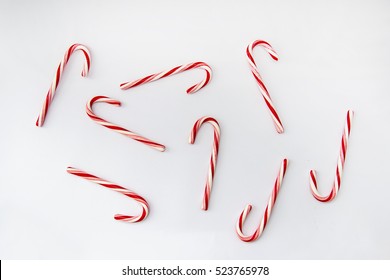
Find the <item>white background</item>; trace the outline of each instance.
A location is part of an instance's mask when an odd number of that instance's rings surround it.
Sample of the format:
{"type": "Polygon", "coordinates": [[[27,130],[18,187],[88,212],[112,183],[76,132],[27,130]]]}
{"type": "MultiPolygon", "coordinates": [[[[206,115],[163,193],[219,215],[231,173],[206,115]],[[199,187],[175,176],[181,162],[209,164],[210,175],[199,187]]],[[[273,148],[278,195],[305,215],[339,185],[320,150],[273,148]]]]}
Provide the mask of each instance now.
{"type": "Polygon", "coordinates": [[[61,1],[8,1],[0,0],[0,107],[1,121],[0,156],[0,258],[18,259],[286,259],[390,259],[389,188],[388,166],[390,134],[387,127],[389,119],[390,1],[61,1]],[[255,206],[245,226],[245,232],[252,233],[261,218],[281,161],[285,157],[291,161],[270,221],[260,240],[247,244],[239,240],[234,230],[237,217],[248,202],[255,206]],[[329,203],[318,203],[309,192],[309,169],[317,169],[321,194],[329,193],[333,181],[347,109],[353,109],[355,114],[341,189],[335,200],[329,203]],[[136,214],[140,206],[126,197],[66,173],[69,164],[133,190],[146,198],[151,206],[150,217],[137,225],[113,220],[114,213],[136,214]],[[255,58],[285,127],[285,133],[278,136],[246,61],[245,47],[256,38],[270,42],[281,58],[275,63],[259,46],[255,51],[255,58]],[[200,210],[212,141],[212,129],[207,124],[202,128],[194,146],[187,143],[192,124],[202,115],[210,115],[218,119],[221,125],[220,154],[208,212],[200,210]],[[87,78],[80,77],[83,60],[82,53],[75,53],[66,68],[44,126],[37,129],[35,122],[58,64],[66,49],[73,43],[83,43],[90,48],[92,56],[91,72],[87,78]],[[85,102],[95,95],[108,95],[124,102],[120,108],[104,104],[97,105],[95,110],[100,116],[166,145],[168,151],[161,153],[92,122],[85,114],[85,102]],[[185,95],[185,89],[204,78],[203,70],[194,70],[126,91],[119,90],[120,83],[194,61],[204,61],[212,66],[214,75],[210,84],[194,95],[185,95]]]}

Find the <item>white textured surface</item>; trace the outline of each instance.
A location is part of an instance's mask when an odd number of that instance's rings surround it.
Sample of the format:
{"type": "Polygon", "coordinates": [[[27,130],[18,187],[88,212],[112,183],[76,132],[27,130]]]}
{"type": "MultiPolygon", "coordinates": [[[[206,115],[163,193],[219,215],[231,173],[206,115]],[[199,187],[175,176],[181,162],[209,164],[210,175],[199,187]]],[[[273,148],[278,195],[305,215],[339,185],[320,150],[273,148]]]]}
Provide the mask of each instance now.
{"type": "Polygon", "coordinates": [[[191,1],[30,1],[0,0],[0,109],[2,129],[0,144],[0,259],[23,259],[123,259],[179,258],[298,259],[390,258],[390,206],[389,151],[390,55],[390,1],[191,1]],[[290,164],[270,221],[260,239],[250,244],[240,242],[233,226],[246,203],[252,203],[254,208],[245,226],[245,231],[253,231],[263,211],[283,156],[289,158],[290,164]],[[346,111],[354,108],[355,115],[341,189],[335,200],[327,204],[319,203],[311,196],[309,188],[309,169],[317,169],[321,194],[329,192],[333,180],[346,111]],[[140,224],[128,224],[114,221],[113,214],[139,212],[137,204],[125,197],[66,173],[69,164],[133,190],[146,198],[151,206],[150,216],[140,224]],[[278,136],[246,61],[245,48],[254,39],[266,39],[280,55],[280,62],[273,62],[261,48],[255,49],[255,58],[285,127],[285,133],[278,136]],[[192,124],[202,115],[211,115],[219,120],[221,128],[220,154],[208,213],[200,210],[212,140],[212,128],[203,127],[194,146],[187,143],[192,124]],[[82,54],[75,54],[68,64],[43,128],[35,128],[35,121],[58,64],[67,48],[74,42],[86,44],[91,49],[92,63],[89,78],[81,78],[82,54]],[[215,75],[208,86],[192,96],[185,95],[185,90],[204,76],[203,70],[195,70],[126,91],[119,90],[119,84],[178,65],[203,60],[212,66],[215,75]],[[93,123],[85,114],[86,100],[96,95],[106,95],[123,101],[121,108],[103,104],[96,105],[96,112],[109,120],[166,145],[168,151],[161,153],[93,123]]]}

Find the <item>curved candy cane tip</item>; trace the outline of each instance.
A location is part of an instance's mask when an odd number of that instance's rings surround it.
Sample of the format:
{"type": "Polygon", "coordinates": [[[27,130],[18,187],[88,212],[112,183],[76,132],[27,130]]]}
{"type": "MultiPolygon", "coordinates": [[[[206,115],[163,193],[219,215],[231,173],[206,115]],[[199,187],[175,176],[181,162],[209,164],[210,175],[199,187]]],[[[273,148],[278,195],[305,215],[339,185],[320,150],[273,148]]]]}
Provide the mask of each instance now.
{"type": "Polygon", "coordinates": [[[268,52],[271,57],[272,58],[276,61],[280,60],[279,59],[279,55],[272,49],[272,51],[268,51],[268,52]]]}
{"type": "Polygon", "coordinates": [[[72,45],[71,45],[66,53],[65,52],[64,61],[65,61],[69,58],[72,53],[78,50],[80,50],[83,52],[85,59],[84,66],[82,70],[81,75],[82,77],[86,77],[88,74],[90,69],[91,57],[89,49],[85,46],[86,45],[76,43],[72,45]]]}
{"type": "Polygon", "coordinates": [[[253,207],[251,204],[247,204],[244,209],[244,213],[245,211],[248,215],[250,213],[253,207]]]}
{"type": "Polygon", "coordinates": [[[245,242],[249,242],[253,241],[258,238],[258,230],[256,230],[254,234],[251,236],[245,236],[242,231],[242,226],[252,209],[252,205],[251,204],[247,204],[244,209],[241,213],[238,220],[237,219],[236,228],[236,232],[241,240],[245,242]]]}
{"type": "Polygon", "coordinates": [[[187,94],[192,94],[198,91],[204,87],[210,82],[211,78],[211,68],[200,67],[203,68],[206,72],[206,76],[205,80],[199,83],[192,86],[186,90],[187,94]]]}
{"type": "MultiPolygon", "coordinates": [[[[279,59],[279,57],[277,53],[269,43],[263,40],[256,40],[247,46],[247,52],[251,53],[256,46],[260,45],[264,46],[263,47],[274,60],[278,61],[279,59]]],[[[253,60],[252,54],[251,56],[252,60],[253,60]]]]}
{"type": "Polygon", "coordinates": [[[219,122],[214,118],[209,116],[206,116],[202,117],[195,122],[192,129],[190,133],[189,140],[189,144],[194,144],[196,139],[197,133],[201,126],[205,123],[209,123],[213,126],[214,132],[220,135],[220,127],[219,122]]]}
{"type": "Polygon", "coordinates": [[[315,170],[310,170],[309,174],[310,182],[311,191],[313,192],[313,189],[317,190],[317,175],[315,170]]]}
{"type": "Polygon", "coordinates": [[[279,59],[279,57],[277,53],[273,51],[271,51],[267,49],[268,54],[270,55],[273,60],[278,61],[279,59]]]}
{"type": "Polygon", "coordinates": [[[135,216],[131,216],[120,214],[116,214],[114,215],[114,219],[120,221],[126,221],[128,222],[135,223],[143,220],[138,219],[144,214],[142,212],[140,217],[135,216]]]}
{"type": "Polygon", "coordinates": [[[121,102],[115,99],[105,96],[96,96],[92,98],[91,98],[89,102],[86,104],[90,104],[91,105],[95,103],[101,102],[106,103],[117,106],[121,106],[121,102]]]}
{"type": "Polygon", "coordinates": [[[115,214],[114,217],[115,220],[127,222],[131,223],[135,223],[143,221],[148,215],[149,211],[149,206],[146,200],[145,200],[141,197],[138,198],[140,199],[137,199],[142,208],[142,211],[140,215],[136,216],[131,216],[120,214],[115,214]]]}

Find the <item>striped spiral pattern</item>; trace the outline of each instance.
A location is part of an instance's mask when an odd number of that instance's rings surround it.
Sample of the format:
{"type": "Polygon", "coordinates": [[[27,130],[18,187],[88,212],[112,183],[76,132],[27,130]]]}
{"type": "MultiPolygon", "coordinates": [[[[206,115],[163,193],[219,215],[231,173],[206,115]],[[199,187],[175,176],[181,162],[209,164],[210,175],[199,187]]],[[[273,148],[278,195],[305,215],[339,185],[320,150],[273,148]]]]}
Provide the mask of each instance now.
{"type": "Polygon", "coordinates": [[[245,242],[251,242],[256,240],[263,232],[270,218],[272,210],[276,201],[283,179],[287,169],[288,163],[288,159],[283,159],[281,166],[269,199],[261,221],[255,232],[251,235],[245,235],[243,232],[243,225],[246,219],[252,208],[252,204],[249,204],[245,207],[238,220],[236,226],[236,231],[240,239],[245,242]]]}
{"type": "Polygon", "coordinates": [[[213,142],[213,146],[208,173],[205,186],[204,194],[202,206],[202,210],[208,210],[209,202],[216,166],[219,148],[220,136],[220,128],[219,124],[217,120],[211,117],[206,117],[201,118],[195,122],[190,134],[189,141],[190,144],[194,144],[196,137],[197,133],[201,126],[205,123],[210,123],[213,127],[214,131],[213,142]]]}
{"type": "Polygon", "coordinates": [[[341,147],[337,163],[335,179],[334,180],[333,186],[329,195],[325,196],[321,196],[318,191],[317,179],[315,170],[310,170],[310,187],[312,195],[320,202],[329,202],[335,198],[340,188],[341,184],[341,180],[345,162],[351,128],[352,121],[354,114],[353,110],[348,110],[344,130],[342,137],[341,143],[341,147]]]}
{"type": "Polygon", "coordinates": [[[117,220],[132,223],[140,222],[145,219],[148,215],[149,211],[149,206],[147,202],[144,198],[133,192],[127,189],[90,174],[79,169],[71,167],[68,167],[67,170],[68,173],[81,177],[87,180],[95,183],[115,191],[120,193],[135,200],[141,205],[142,209],[142,213],[136,216],[132,216],[121,214],[116,214],[113,219],[117,220]]]}
{"type": "Polygon", "coordinates": [[[187,93],[190,94],[194,93],[207,85],[211,79],[212,75],[212,71],[210,66],[203,62],[196,62],[192,63],[175,67],[169,70],[147,76],[136,80],[132,82],[121,83],[120,88],[124,90],[161,79],[170,76],[189,70],[196,68],[200,68],[205,70],[206,74],[205,79],[187,89],[187,93]]]}
{"type": "Polygon", "coordinates": [[[93,112],[92,107],[94,103],[102,102],[117,106],[121,106],[121,102],[117,100],[104,96],[95,96],[87,103],[86,108],[86,113],[92,120],[101,125],[117,132],[135,140],[162,152],[165,151],[165,146],[146,138],[126,129],[114,124],[107,121],[99,117],[93,112]]]}
{"type": "Polygon", "coordinates": [[[271,114],[274,124],[278,133],[284,133],[284,128],[281,121],[279,116],[271,99],[271,97],[266,87],[260,74],[257,66],[253,57],[253,50],[256,46],[261,45],[269,54],[274,60],[278,61],[278,56],[276,52],[268,42],[261,40],[257,40],[248,45],[246,52],[251,71],[259,87],[261,93],[271,114]]]}
{"type": "Polygon", "coordinates": [[[60,80],[65,67],[68,62],[70,57],[75,51],[80,50],[82,51],[85,57],[85,61],[83,69],[81,73],[82,76],[85,77],[88,75],[91,61],[91,57],[89,51],[87,47],[81,44],[73,44],[66,52],[63,58],[58,67],[53,81],[49,89],[41,110],[36,122],[36,126],[40,127],[43,126],[49,107],[53,99],[60,80]]]}

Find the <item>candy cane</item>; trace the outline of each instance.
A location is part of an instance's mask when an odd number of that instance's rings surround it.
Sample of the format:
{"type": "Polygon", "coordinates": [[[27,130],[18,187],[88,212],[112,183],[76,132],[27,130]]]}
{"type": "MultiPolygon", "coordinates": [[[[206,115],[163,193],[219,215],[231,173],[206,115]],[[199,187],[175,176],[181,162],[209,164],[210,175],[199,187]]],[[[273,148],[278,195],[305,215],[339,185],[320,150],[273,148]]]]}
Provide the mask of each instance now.
{"type": "Polygon", "coordinates": [[[341,184],[341,179],[345,162],[346,155],[347,151],[349,138],[351,127],[352,119],[355,113],[351,110],[348,110],[343,134],[342,136],[341,147],[337,163],[335,180],[334,181],[333,186],[329,195],[325,196],[321,196],[318,191],[316,173],[315,169],[310,171],[310,187],[312,195],[319,201],[323,202],[327,202],[333,200],[336,196],[340,188],[341,184]]]}
{"type": "Polygon", "coordinates": [[[206,76],[204,80],[194,85],[187,89],[188,94],[194,93],[202,88],[208,84],[211,79],[212,73],[211,67],[207,64],[203,62],[196,62],[188,64],[175,67],[169,70],[154,74],[153,74],[131,82],[121,83],[120,88],[124,90],[154,81],[163,78],[177,74],[191,69],[198,68],[204,69],[206,72],[206,76]]]}
{"type": "Polygon", "coordinates": [[[87,103],[86,108],[86,112],[89,117],[94,121],[99,124],[108,128],[124,135],[133,139],[149,146],[157,150],[162,152],[165,150],[165,146],[137,134],[119,126],[109,122],[99,117],[93,112],[92,107],[94,103],[102,102],[117,106],[121,106],[121,102],[117,100],[104,96],[95,96],[87,103]]]}
{"type": "Polygon", "coordinates": [[[245,207],[238,220],[236,226],[236,231],[240,239],[245,242],[251,242],[256,240],[263,232],[270,218],[272,210],[276,201],[278,193],[282,183],[288,164],[288,160],[284,159],[280,168],[278,176],[276,179],[273,189],[270,196],[262,219],[260,223],[255,232],[251,235],[245,235],[242,230],[245,221],[252,208],[252,204],[249,204],[245,207]]]}
{"type": "Polygon", "coordinates": [[[249,64],[253,75],[259,87],[261,93],[268,107],[270,112],[277,131],[279,133],[283,133],[284,129],[281,121],[278,114],[272,101],[269,93],[266,87],[260,74],[257,66],[253,57],[253,50],[257,45],[261,45],[270,55],[274,60],[278,61],[278,56],[276,52],[268,42],[261,40],[257,40],[252,43],[248,45],[246,52],[249,64]]]}
{"type": "Polygon", "coordinates": [[[41,111],[36,122],[36,126],[43,126],[49,107],[53,99],[60,80],[65,67],[68,62],[70,57],[75,51],[80,50],[82,51],[85,57],[85,61],[83,69],[81,73],[82,77],[86,77],[89,71],[90,67],[91,57],[89,51],[85,45],[79,44],[73,44],[66,52],[62,60],[59,65],[57,70],[53,81],[49,89],[44,103],[43,104],[41,111]]]}
{"type": "Polygon", "coordinates": [[[207,210],[208,208],[211,192],[216,165],[218,155],[220,136],[220,129],[219,124],[217,120],[211,117],[203,117],[196,121],[192,129],[189,139],[189,144],[194,144],[197,133],[200,128],[202,124],[208,122],[213,126],[214,130],[214,135],[213,148],[210,161],[209,170],[207,176],[204,193],[203,201],[202,206],[202,210],[207,210]]]}
{"type": "Polygon", "coordinates": [[[124,222],[134,223],[139,222],[143,220],[148,216],[149,210],[149,206],[147,202],[144,198],[133,192],[127,189],[90,174],[83,171],[79,169],[71,167],[68,167],[67,170],[68,173],[78,176],[95,183],[123,194],[133,199],[138,202],[142,206],[142,211],[140,215],[134,216],[130,216],[122,214],[116,214],[114,217],[115,220],[126,221],[124,222]]]}

